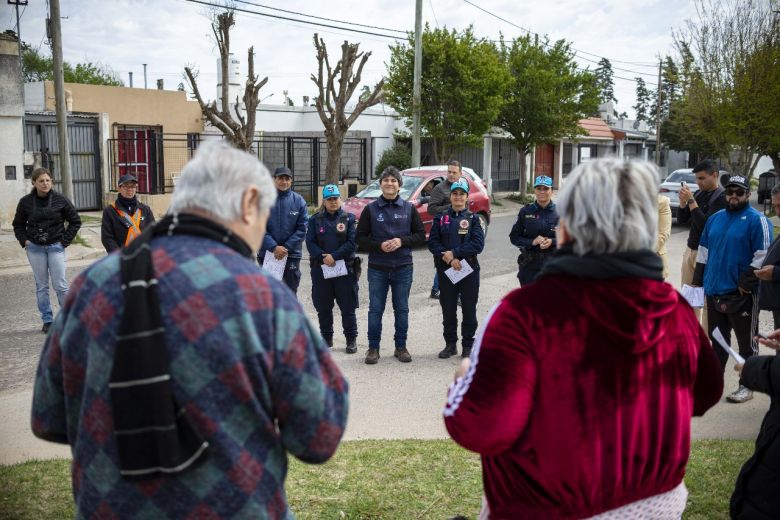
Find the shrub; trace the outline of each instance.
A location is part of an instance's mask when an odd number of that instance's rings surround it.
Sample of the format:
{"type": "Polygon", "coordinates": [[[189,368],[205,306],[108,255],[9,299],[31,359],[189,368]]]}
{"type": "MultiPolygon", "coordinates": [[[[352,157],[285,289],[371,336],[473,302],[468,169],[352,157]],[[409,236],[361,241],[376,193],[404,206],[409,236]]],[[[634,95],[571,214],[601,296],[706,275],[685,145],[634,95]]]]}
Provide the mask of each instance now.
{"type": "Polygon", "coordinates": [[[375,170],[375,175],[377,178],[387,166],[394,166],[402,171],[411,167],[411,153],[409,149],[405,144],[399,143],[395,143],[392,147],[385,150],[377,163],[375,170]]]}

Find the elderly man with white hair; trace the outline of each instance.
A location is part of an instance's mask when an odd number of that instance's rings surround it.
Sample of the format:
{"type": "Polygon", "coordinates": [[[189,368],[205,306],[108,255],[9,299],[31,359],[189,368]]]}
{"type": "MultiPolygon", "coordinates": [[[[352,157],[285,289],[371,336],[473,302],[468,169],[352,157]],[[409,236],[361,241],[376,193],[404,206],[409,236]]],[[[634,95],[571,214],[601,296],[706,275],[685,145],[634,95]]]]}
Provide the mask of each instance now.
{"type": "Polygon", "coordinates": [[[662,261],[653,251],[657,236],[657,174],[652,164],[601,159],[583,164],[572,173],[558,196],[559,223],[556,256],[545,264],[535,283],[509,293],[491,312],[470,356],[459,369],[444,411],[445,424],[452,438],[464,447],[482,455],[485,502],[482,518],[636,518],[651,510],[655,518],[680,518],[688,497],[683,481],[689,451],[691,415],[701,415],[719,400],[723,386],[718,360],[690,305],[662,277],[662,261]]]}
{"type": "Polygon", "coordinates": [[[334,454],[345,427],[348,404],[347,385],[320,336],[306,318],[296,298],[279,282],[266,276],[253,260],[261,243],[276,191],[267,170],[251,155],[222,143],[205,143],[185,167],[172,198],[169,214],[145,231],[118,254],[110,255],[88,268],[76,280],[43,348],[36,378],[31,428],[39,438],[72,445],[72,484],[79,518],[286,518],[290,516],[284,487],[288,452],[307,463],[322,463],[334,454]]]}

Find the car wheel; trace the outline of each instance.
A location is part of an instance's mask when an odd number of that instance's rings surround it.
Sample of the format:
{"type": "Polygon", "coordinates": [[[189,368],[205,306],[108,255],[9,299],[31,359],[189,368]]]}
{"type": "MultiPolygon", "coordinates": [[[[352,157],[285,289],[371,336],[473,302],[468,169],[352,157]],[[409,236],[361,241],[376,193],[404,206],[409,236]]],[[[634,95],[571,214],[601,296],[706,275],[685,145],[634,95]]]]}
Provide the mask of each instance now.
{"type": "Polygon", "coordinates": [[[488,222],[487,218],[484,214],[480,213],[479,212],[478,216],[483,232],[485,238],[487,237],[488,231],[488,222]]]}

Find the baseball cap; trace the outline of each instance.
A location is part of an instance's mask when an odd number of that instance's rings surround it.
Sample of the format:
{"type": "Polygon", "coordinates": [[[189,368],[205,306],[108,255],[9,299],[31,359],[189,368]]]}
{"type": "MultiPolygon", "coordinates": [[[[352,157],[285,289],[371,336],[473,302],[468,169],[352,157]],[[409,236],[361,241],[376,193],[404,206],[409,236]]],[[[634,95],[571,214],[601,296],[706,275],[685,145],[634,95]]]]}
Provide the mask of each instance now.
{"type": "Polygon", "coordinates": [[[126,183],[131,182],[138,182],[137,177],[133,175],[129,174],[125,174],[125,175],[120,176],[118,183],[120,186],[126,183]]]}
{"type": "Polygon", "coordinates": [[[338,186],[332,184],[324,186],[322,193],[323,199],[334,197],[340,197],[340,192],[338,186]]]}
{"type": "Polygon", "coordinates": [[[746,178],[742,176],[738,175],[734,175],[730,177],[728,181],[724,187],[728,187],[734,185],[742,188],[748,190],[750,189],[746,178]]]}
{"type": "Polygon", "coordinates": [[[292,178],[292,172],[288,167],[284,166],[275,169],[273,177],[277,177],[283,175],[284,175],[288,176],[292,178]]]}
{"type": "Polygon", "coordinates": [[[464,179],[459,179],[459,180],[452,183],[450,191],[452,192],[456,190],[457,189],[459,189],[463,191],[467,194],[469,193],[469,186],[468,182],[464,179]]]}
{"type": "Polygon", "coordinates": [[[545,186],[551,188],[552,188],[553,184],[552,179],[548,176],[542,175],[540,175],[535,178],[533,187],[541,186],[545,186]]]}

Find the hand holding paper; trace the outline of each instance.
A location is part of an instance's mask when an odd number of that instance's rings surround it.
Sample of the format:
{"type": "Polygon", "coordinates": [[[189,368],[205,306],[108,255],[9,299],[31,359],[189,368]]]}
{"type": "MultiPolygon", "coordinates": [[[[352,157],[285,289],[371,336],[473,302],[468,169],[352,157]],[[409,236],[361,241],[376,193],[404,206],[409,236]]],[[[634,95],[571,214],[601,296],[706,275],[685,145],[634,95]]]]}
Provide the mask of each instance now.
{"type": "Polygon", "coordinates": [[[733,350],[729,344],[725,340],[720,330],[716,327],[713,331],[712,336],[721,347],[739,364],[744,364],[745,360],[740,354],[733,350]]]}

